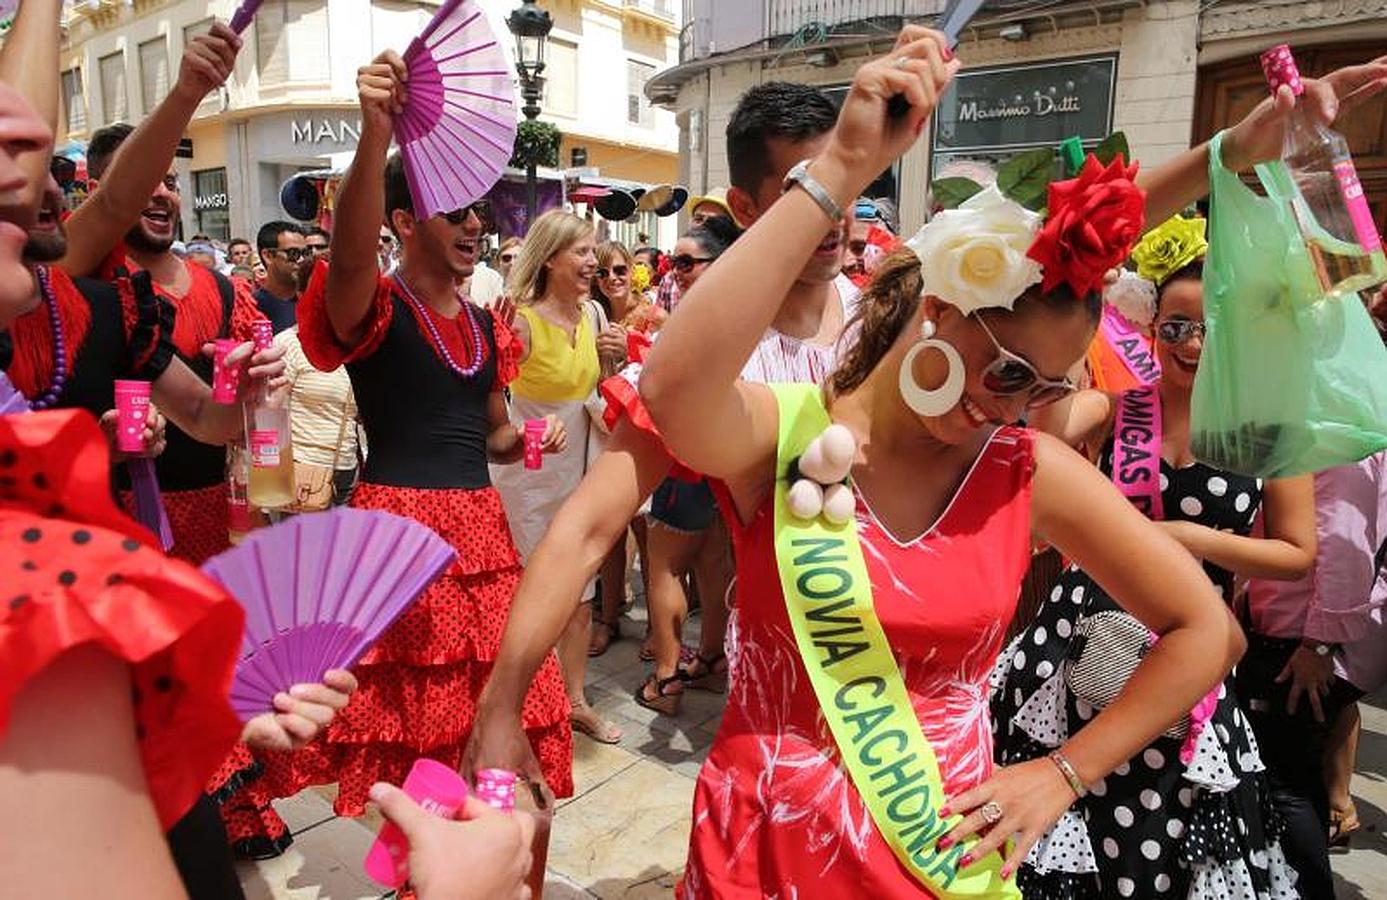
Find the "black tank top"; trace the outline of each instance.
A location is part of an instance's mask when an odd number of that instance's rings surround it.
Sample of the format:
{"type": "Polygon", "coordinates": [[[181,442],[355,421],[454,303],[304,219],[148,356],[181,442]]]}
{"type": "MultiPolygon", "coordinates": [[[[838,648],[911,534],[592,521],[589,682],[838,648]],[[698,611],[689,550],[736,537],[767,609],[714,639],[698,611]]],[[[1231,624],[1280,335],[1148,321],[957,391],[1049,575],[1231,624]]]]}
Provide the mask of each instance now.
{"type": "Polygon", "coordinates": [[[398,487],[479,489],[490,486],[485,443],[489,432],[488,403],[496,374],[496,349],[491,313],[475,308],[488,351],[484,364],[475,377],[463,380],[448,368],[422,333],[411,310],[399,297],[392,294],[392,321],[378,349],[367,358],[346,365],[370,449],[362,477],[367,482],[398,487]]]}

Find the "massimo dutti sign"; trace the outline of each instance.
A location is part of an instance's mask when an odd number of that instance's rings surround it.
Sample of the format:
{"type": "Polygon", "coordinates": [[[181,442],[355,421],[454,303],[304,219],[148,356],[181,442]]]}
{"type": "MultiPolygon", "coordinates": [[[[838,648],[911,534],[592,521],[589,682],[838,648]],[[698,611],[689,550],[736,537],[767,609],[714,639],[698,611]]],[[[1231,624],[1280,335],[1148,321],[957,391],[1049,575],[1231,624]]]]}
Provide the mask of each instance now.
{"type": "Polygon", "coordinates": [[[1037,146],[1056,145],[1075,134],[1087,142],[1100,140],[1111,132],[1117,56],[1107,55],[964,70],[956,77],[942,99],[934,115],[934,152],[952,155],[973,151],[1010,152],[1037,146]]]}

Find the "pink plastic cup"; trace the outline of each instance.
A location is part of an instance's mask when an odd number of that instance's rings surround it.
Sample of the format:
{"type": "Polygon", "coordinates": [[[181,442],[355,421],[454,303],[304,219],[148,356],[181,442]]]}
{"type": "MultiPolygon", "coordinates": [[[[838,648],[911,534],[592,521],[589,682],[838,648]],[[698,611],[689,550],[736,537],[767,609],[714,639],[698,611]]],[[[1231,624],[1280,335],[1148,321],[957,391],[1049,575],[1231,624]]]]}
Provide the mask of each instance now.
{"type": "Polygon", "coordinates": [[[147,423],[151,387],[149,382],[134,380],[116,380],[115,385],[115,404],[117,415],[117,449],[125,453],[138,453],[144,450],[143,433],[147,423]]]}
{"type": "Polygon", "coordinates": [[[542,444],[544,435],[547,428],[547,422],[543,419],[531,419],[524,422],[524,468],[531,470],[538,470],[542,468],[543,460],[542,444]]]}
{"type": "Polygon", "coordinates": [[[234,339],[225,338],[214,341],[213,375],[212,393],[214,401],[221,404],[232,404],[237,403],[240,378],[243,363],[229,366],[225,362],[227,356],[242,343],[234,339]]]}
{"type": "MultiPolygon", "coordinates": [[[[445,819],[453,819],[469,795],[467,784],[456,771],[432,759],[420,758],[413,765],[402,787],[405,793],[427,811],[445,819]]],[[[407,880],[409,844],[404,834],[394,823],[386,822],[368,853],[363,864],[366,874],[378,882],[392,888],[398,888],[407,880]]]]}
{"type": "Polygon", "coordinates": [[[250,326],[254,351],[259,352],[273,346],[274,333],[272,323],[264,319],[256,319],[250,326]]]}

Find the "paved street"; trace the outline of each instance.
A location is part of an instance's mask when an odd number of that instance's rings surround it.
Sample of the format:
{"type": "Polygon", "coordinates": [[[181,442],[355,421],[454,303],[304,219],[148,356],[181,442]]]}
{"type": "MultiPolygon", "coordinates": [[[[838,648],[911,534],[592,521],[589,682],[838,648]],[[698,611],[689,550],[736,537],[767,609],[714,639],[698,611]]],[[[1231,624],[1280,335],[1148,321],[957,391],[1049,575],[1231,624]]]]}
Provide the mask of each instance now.
{"type": "MultiPolygon", "coordinates": [[[[637,657],[643,622],[624,620],[625,638],[591,663],[589,699],[626,732],[621,746],[602,746],[580,735],[575,742],[576,797],[562,802],[557,810],[549,859],[548,900],[670,897],[685,856],[694,778],[718,725],[721,697],[688,691],[679,720],[673,721],[637,706],[631,697],[648,669],[637,657]]],[[[277,805],[296,836],[294,848],[277,860],[240,865],[249,900],[356,900],[381,897],[380,889],[363,874],[360,863],[380,824],[376,817],[354,820],[335,817],[330,808],[331,789],[315,789],[277,805]]],[[[1351,851],[1334,856],[1339,900],[1386,900],[1387,892],[1387,694],[1380,694],[1363,705],[1364,730],[1354,791],[1363,826],[1351,851]]]]}

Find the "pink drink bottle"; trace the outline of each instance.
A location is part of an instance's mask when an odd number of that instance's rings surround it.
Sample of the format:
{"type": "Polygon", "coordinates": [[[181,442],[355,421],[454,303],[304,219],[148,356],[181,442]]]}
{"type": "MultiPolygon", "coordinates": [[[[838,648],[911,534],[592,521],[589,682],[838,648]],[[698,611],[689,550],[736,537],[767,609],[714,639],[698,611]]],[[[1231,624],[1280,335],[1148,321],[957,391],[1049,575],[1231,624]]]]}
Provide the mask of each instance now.
{"type": "MultiPolygon", "coordinates": [[[[1335,298],[1387,281],[1387,258],[1344,137],[1321,124],[1299,101],[1290,115],[1281,154],[1297,191],[1291,206],[1325,296],[1335,298]]],[[[1282,44],[1265,51],[1260,58],[1271,92],[1276,93],[1284,84],[1299,98],[1305,91],[1290,47],[1282,44]]]]}
{"type": "MultiPolygon", "coordinates": [[[[401,789],[425,810],[445,819],[453,819],[468,797],[467,784],[458,773],[449,767],[428,758],[416,760],[401,789]]],[[[365,872],[375,881],[396,889],[407,881],[409,846],[404,834],[395,824],[387,822],[382,828],[377,839],[370,848],[364,862],[365,872]]]]}

